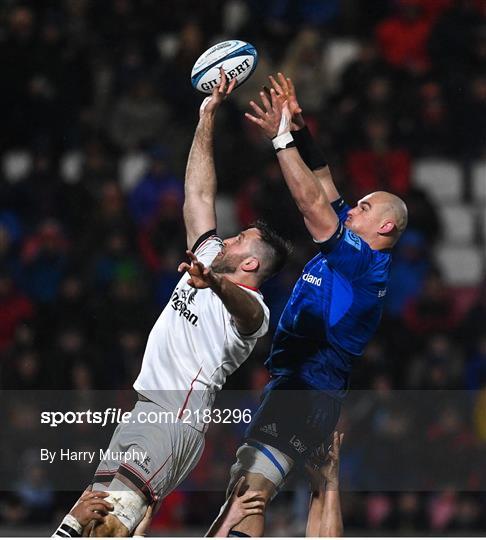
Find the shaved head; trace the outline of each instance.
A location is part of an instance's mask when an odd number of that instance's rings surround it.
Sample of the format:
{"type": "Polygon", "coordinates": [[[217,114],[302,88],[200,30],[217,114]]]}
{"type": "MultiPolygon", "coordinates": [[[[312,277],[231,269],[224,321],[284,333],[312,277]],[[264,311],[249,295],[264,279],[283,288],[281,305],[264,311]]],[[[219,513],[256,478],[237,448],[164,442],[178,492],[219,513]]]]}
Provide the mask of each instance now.
{"type": "Polygon", "coordinates": [[[345,223],[348,228],[365,239],[373,249],[387,249],[394,246],[406,228],[408,220],[408,212],[405,202],[399,197],[386,191],[378,191],[367,195],[358,201],[356,207],[349,211],[347,219],[345,223]]]}
{"type": "Polygon", "coordinates": [[[408,210],[406,204],[400,197],[385,191],[379,191],[371,194],[378,203],[382,203],[384,205],[383,212],[383,216],[389,218],[393,221],[399,236],[406,228],[408,221],[408,210]]]}

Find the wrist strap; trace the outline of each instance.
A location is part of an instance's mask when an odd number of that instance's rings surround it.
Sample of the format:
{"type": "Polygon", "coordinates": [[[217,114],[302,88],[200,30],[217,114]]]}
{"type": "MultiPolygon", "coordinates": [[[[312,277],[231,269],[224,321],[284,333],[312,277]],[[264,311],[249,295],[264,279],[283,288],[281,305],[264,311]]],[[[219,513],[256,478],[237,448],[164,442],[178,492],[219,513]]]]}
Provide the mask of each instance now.
{"type": "Polygon", "coordinates": [[[292,135],[289,131],[280,135],[272,139],[272,143],[277,153],[282,150],[287,148],[296,147],[296,144],[292,135]]]}
{"type": "Polygon", "coordinates": [[[302,129],[291,132],[297,147],[302,158],[306,165],[312,170],[316,170],[327,166],[327,162],[322,151],[315,142],[307,126],[304,126],[302,129]]]}
{"type": "Polygon", "coordinates": [[[54,534],[53,537],[81,537],[83,529],[82,525],[71,514],[67,514],[63,520],[54,534]]]}

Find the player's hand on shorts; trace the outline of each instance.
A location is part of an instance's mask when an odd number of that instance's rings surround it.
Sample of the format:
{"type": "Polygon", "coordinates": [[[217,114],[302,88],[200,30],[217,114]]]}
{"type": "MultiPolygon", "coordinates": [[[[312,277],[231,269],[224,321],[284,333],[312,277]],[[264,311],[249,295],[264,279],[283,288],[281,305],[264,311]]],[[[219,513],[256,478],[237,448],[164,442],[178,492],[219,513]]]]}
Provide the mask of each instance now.
{"type": "Polygon", "coordinates": [[[191,262],[191,264],[184,262],[179,265],[178,270],[180,272],[188,272],[191,276],[187,283],[191,286],[198,289],[203,289],[217,285],[218,279],[217,277],[210,267],[205,267],[191,251],[187,250],[186,252],[191,262]]]}
{"type": "Polygon", "coordinates": [[[287,101],[289,110],[292,118],[291,125],[291,130],[297,130],[301,129],[306,125],[302,113],[302,109],[299,104],[296,94],[295,88],[291,79],[280,72],[279,72],[276,79],[270,74],[269,79],[271,84],[276,93],[277,99],[283,102],[287,101]]]}
{"type": "Polygon", "coordinates": [[[333,435],[333,440],[330,446],[325,463],[321,468],[320,471],[327,484],[327,489],[338,489],[339,483],[340,450],[344,435],[343,433],[339,434],[336,430],[333,435]]]}
{"type": "Polygon", "coordinates": [[[326,488],[327,490],[339,489],[339,474],[340,450],[344,435],[334,431],[332,442],[327,450],[324,444],[318,448],[313,456],[306,465],[306,468],[310,478],[311,485],[314,490],[326,488]]]}
{"type": "Polygon", "coordinates": [[[234,88],[237,81],[235,77],[228,85],[227,77],[222,67],[220,69],[221,81],[219,85],[213,89],[211,96],[204,99],[200,107],[200,117],[211,114],[214,114],[226,97],[230,95],[234,88]]]}
{"type": "Polygon", "coordinates": [[[113,510],[113,505],[103,499],[109,496],[109,493],[101,491],[95,491],[85,490],[79,499],[70,511],[69,513],[84,527],[93,520],[99,523],[103,523],[107,514],[113,510]]]}
{"type": "Polygon", "coordinates": [[[233,488],[230,495],[223,508],[222,513],[225,514],[224,518],[224,522],[230,529],[236,526],[246,517],[252,515],[262,515],[264,510],[265,503],[264,499],[264,495],[262,491],[253,491],[247,490],[240,494],[246,477],[241,477],[233,488]]]}

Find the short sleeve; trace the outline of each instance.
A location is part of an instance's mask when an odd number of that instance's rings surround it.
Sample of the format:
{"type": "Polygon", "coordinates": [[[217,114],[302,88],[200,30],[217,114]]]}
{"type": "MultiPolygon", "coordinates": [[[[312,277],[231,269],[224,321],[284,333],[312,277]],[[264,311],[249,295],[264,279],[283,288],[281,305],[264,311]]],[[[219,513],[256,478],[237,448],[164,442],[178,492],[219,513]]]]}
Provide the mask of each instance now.
{"type": "Polygon", "coordinates": [[[210,264],[222,249],[223,245],[222,240],[218,237],[215,230],[207,232],[198,239],[193,248],[193,253],[197,256],[198,260],[206,266],[210,264]]]}
{"type": "Polygon", "coordinates": [[[334,210],[336,213],[340,222],[344,222],[351,207],[348,205],[342,197],[340,197],[340,198],[332,202],[331,205],[334,210]]]}
{"type": "Polygon", "coordinates": [[[320,251],[322,252],[329,266],[344,275],[349,279],[353,280],[358,278],[368,271],[373,261],[373,251],[367,243],[363,239],[340,223],[340,224],[334,235],[326,241],[319,244],[320,251]]]}
{"type": "Polygon", "coordinates": [[[264,303],[263,298],[261,294],[255,291],[255,292],[245,289],[248,293],[253,295],[259,302],[263,310],[264,317],[260,328],[251,334],[242,334],[237,328],[232,318],[230,320],[231,327],[237,336],[244,340],[248,340],[255,339],[262,337],[268,332],[269,325],[270,313],[268,306],[264,303]]]}

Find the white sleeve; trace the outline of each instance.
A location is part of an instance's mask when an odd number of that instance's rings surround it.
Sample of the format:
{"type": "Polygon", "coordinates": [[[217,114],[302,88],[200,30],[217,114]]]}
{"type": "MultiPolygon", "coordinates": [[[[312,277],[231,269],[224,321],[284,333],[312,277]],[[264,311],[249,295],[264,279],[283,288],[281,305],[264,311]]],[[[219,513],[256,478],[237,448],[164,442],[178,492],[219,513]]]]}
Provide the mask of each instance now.
{"type": "Polygon", "coordinates": [[[221,250],[223,246],[222,240],[216,235],[212,235],[200,243],[194,253],[200,262],[207,266],[211,263],[221,250]]]}

